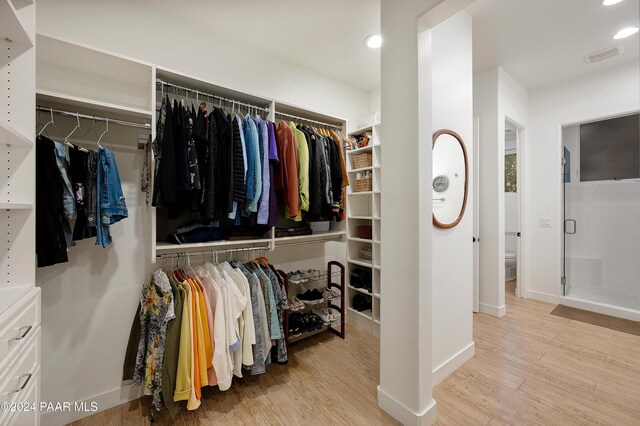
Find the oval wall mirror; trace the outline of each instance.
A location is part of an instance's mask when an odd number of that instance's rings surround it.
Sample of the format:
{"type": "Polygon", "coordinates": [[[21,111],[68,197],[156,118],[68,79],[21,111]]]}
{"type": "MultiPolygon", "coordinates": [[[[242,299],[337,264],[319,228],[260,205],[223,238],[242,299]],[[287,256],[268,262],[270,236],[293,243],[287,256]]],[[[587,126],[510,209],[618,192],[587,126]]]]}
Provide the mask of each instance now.
{"type": "Polygon", "coordinates": [[[462,139],[456,132],[449,130],[440,130],[434,133],[432,145],[433,153],[433,224],[437,227],[446,229],[455,227],[459,223],[463,216],[466,208],[468,188],[468,160],[466,148],[462,139]]]}

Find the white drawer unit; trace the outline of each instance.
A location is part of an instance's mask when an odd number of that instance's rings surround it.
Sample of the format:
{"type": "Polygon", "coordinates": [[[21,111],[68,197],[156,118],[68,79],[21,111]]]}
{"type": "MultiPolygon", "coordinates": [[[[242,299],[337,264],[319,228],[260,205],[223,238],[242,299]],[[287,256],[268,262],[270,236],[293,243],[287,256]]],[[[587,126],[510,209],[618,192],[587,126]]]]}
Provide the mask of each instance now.
{"type": "Polygon", "coordinates": [[[0,377],[3,374],[5,367],[35,331],[40,324],[40,293],[39,289],[33,288],[3,312],[0,312],[0,377]]]}
{"type": "Polygon", "coordinates": [[[38,411],[40,386],[40,312],[40,288],[33,288],[0,314],[0,404],[9,403],[8,410],[0,410],[0,425],[26,425],[39,424],[39,415],[38,411]]]}

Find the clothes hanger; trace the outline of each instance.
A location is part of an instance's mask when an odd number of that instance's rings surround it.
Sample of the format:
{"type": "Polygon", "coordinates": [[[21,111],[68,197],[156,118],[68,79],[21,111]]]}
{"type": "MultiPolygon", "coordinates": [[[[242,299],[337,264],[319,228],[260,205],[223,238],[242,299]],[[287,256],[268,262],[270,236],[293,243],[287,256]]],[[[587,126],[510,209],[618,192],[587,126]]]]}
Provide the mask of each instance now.
{"type": "Polygon", "coordinates": [[[106,126],[105,130],[99,137],[97,141],[97,145],[99,149],[103,149],[103,146],[101,145],[101,141],[104,135],[109,132],[109,119],[107,116],[106,121],[106,126]]]}
{"type": "MultiPolygon", "coordinates": [[[[98,140],[100,139],[100,136],[95,129],[95,125],[96,121],[95,122],[95,117],[94,115],[91,128],[84,133],[83,139],[86,144],[87,140],[87,136],[91,131],[95,135],[98,140]]],[[[80,149],[80,148],[81,147],[77,148],[80,149]]]]}
{"type": "Polygon", "coordinates": [[[54,116],[52,108],[50,108],[50,119],[43,127],[38,134],[39,137],[46,129],[49,125],[53,125],[53,126],[59,134],[61,134],[59,130],[54,121],[54,116]]]}
{"type": "Polygon", "coordinates": [[[79,129],[81,129],[79,115],[79,113],[76,114],[77,122],[77,123],[73,130],[69,134],[64,140],[64,144],[70,147],[71,148],[75,148],[75,146],[67,140],[79,129]]]}

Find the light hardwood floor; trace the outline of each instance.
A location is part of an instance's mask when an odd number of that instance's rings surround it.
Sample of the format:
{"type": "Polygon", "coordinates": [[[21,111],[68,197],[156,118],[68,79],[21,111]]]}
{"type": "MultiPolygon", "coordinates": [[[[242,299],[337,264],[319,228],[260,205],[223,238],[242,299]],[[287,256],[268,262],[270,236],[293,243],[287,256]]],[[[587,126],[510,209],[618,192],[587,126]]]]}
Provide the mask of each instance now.
{"type": "MultiPolygon", "coordinates": [[[[508,314],[501,319],[481,314],[474,315],[474,334],[477,355],[436,387],[433,392],[439,416],[438,425],[472,424],[477,425],[569,425],[573,424],[640,425],[640,337],[550,315],[554,305],[514,298],[512,286],[507,292],[508,314]]],[[[346,341],[327,334],[293,345],[289,366],[270,366],[268,374],[236,381],[230,390],[224,393],[213,390],[205,391],[201,408],[193,412],[184,412],[171,424],[164,411],[156,417],[156,424],[202,425],[225,424],[266,425],[284,424],[297,425],[348,425],[398,424],[376,406],[376,386],[378,382],[378,339],[349,326],[346,341]]],[[[74,423],[74,426],[103,425],[148,425],[149,403],[146,399],[122,405],[74,423]]]]}

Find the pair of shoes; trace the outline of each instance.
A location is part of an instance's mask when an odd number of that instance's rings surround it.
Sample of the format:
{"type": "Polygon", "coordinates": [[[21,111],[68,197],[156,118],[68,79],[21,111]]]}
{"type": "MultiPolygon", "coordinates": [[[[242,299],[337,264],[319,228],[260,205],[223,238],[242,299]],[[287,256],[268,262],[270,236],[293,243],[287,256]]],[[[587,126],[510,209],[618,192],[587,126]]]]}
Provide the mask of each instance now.
{"type": "Polygon", "coordinates": [[[296,297],[295,296],[289,298],[289,310],[292,311],[297,311],[302,310],[305,308],[305,304],[300,300],[296,297]]]}
{"type": "Polygon", "coordinates": [[[338,291],[326,287],[321,289],[324,300],[331,300],[338,299],[341,297],[341,293],[338,291]]]}
{"type": "Polygon", "coordinates": [[[329,325],[341,322],[341,313],[331,307],[312,312],[317,315],[322,319],[325,325],[329,325]]]}
{"type": "Polygon", "coordinates": [[[316,330],[322,328],[324,325],[324,321],[317,315],[313,313],[302,313],[296,312],[289,315],[289,337],[296,337],[303,333],[316,330]]]}
{"type": "Polygon", "coordinates": [[[307,271],[306,272],[307,276],[306,274],[308,280],[313,281],[319,281],[321,278],[321,274],[319,270],[315,269],[311,269],[307,271]]]}
{"type": "Polygon", "coordinates": [[[362,294],[358,294],[353,297],[352,302],[352,307],[357,311],[361,312],[372,309],[372,303],[371,299],[366,296],[362,294]]]}
{"type": "Polygon", "coordinates": [[[307,282],[308,280],[306,277],[305,273],[304,273],[299,270],[297,271],[293,271],[288,273],[287,276],[290,283],[297,284],[307,282]]]}
{"type": "Polygon", "coordinates": [[[316,304],[323,303],[324,299],[322,294],[317,288],[312,290],[308,290],[301,294],[298,294],[297,297],[306,304],[312,304],[310,305],[316,304]]]}

